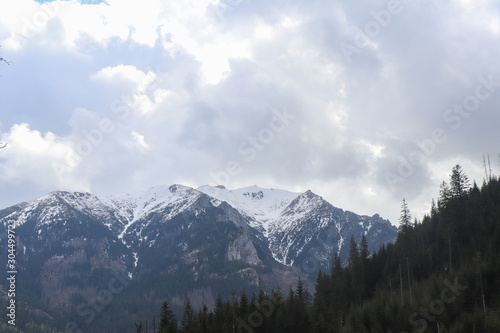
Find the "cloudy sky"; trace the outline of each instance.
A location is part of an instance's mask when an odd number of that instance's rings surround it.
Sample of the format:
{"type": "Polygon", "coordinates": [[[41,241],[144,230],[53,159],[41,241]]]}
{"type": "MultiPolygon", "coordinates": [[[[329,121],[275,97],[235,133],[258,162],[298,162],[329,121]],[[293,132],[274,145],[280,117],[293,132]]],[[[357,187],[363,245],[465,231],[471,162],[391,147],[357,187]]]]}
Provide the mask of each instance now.
{"type": "Polygon", "coordinates": [[[297,191],[313,190],[336,206],[362,214],[372,215],[377,213],[397,224],[402,198],[406,198],[413,215],[420,218],[455,164],[461,164],[469,177],[481,183],[484,177],[483,154],[490,153],[493,172],[499,173],[500,133],[500,4],[487,0],[397,0],[368,2],[325,0],[290,1],[274,0],[146,0],[68,1],[0,0],[0,56],[11,64],[0,63],[0,139],[9,143],[0,153],[0,208],[38,197],[53,190],[90,191],[99,194],[122,194],[156,185],[177,183],[195,187],[205,184],[222,184],[231,189],[253,185],[297,191]]]}

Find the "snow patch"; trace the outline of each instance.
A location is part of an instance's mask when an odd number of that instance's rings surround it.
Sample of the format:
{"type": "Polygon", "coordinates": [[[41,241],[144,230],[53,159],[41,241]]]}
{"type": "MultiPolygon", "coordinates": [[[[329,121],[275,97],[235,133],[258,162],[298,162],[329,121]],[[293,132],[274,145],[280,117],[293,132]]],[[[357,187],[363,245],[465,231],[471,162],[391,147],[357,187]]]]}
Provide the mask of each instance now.
{"type": "Polygon", "coordinates": [[[134,266],[136,269],[138,262],[138,256],[136,252],[133,252],[134,260],[134,266]]]}
{"type": "Polygon", "coordinates": [[[240,212],[244,216],[249,218],[252,227],[264,230],[264,235],[267,239],[269,235],[269,230],[270,226],[274,221],[278,220],[282,213],[294,199],[301,195],[300,193],[290,192],[285,190],[271,189],[266,189],[256,186],[252,186],[233,190],[229,190],[222,186],[214,186],[204,185],[196,189],[221,202],[226,202],[240,212]]]}

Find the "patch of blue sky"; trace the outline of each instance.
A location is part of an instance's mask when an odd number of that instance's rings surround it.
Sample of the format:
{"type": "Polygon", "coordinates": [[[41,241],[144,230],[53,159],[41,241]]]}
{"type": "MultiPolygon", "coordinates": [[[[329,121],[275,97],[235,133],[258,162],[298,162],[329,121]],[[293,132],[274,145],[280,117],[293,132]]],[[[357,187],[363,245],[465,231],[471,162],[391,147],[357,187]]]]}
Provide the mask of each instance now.
{"type": "MultiPolygon", "coordinates": [[[[78,0],[80,3],[90,5],[96,5],[102,3],[108,3],[104,0],[78,0]]],[[[37,2],[42,4],[45,3],[49,3],[57,0],[34,0],[37,2]]],[[[69,0],[65,0],[63,1],[67,1],[69,0]]]]}

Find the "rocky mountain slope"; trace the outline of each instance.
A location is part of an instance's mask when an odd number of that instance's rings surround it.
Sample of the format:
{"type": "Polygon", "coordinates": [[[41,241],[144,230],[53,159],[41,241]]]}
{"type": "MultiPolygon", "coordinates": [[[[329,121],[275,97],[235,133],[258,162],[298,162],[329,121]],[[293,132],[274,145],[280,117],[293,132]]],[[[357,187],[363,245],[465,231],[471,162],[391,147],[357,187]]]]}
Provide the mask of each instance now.
{"type": "MultiPolygon", "coordinates": [[[[101,197],[88,193],[76,193],[57,191],[32,201],[0,210],[0,251],[7,253],[6,227],[10,220],[16,223],[20,300],[25,307],[27,316],[34,313],[48,320],[70,318],[79,325],[88,325],[97,317],[111,318],[125,314],[132,317],[143,311],[139,304],[152,304],[167,299],[175,306],[181,307],[187,295],[195,305],[213,304],[216,294],[229,295],[233,290],[281,287],[288,288],[300,276],[312,284],[319,269],[328,269],[336,252],[343,261],[347,259],[349,238],[353,235],[357,242],[365,235],[371,251],[395,239],[397,231],[389,222],[378,216],[360,216],[335,207],[311,191],[296,193],[274,189],[264,189],[254,186],[231,191],[221,186],[203,186],[197,189],[179,185],[155,187],[129,195],[101,197]],[[116,275],[126,282],[125,291],[113,296],[121,302],[110,302],[99,312],[88,305],[99,300],[102,291],[116,275]]],[[[0,260],[1,264],[7,265],[5,254],[0,260]]]]}

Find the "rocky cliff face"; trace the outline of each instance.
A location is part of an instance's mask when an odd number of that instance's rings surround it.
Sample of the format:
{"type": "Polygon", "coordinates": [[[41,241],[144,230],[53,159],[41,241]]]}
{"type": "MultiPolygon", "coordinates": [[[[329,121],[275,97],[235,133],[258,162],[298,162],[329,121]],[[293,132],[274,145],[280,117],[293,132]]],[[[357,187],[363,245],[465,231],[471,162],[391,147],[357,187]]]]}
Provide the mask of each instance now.
{"type": "Polygon", "coordinates": [[[259,258],[256,250],[251,239],[246,234],[242,234],[237,238],[229,244],[226,257],[228,261],[241,260],[250,265],[256,266],[262,263],[262,262],[259,258]]]}

